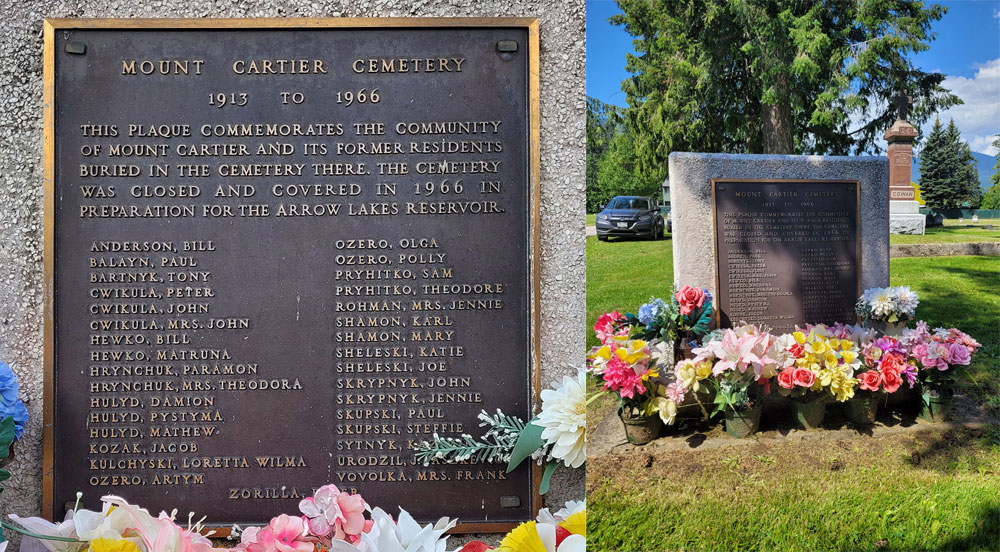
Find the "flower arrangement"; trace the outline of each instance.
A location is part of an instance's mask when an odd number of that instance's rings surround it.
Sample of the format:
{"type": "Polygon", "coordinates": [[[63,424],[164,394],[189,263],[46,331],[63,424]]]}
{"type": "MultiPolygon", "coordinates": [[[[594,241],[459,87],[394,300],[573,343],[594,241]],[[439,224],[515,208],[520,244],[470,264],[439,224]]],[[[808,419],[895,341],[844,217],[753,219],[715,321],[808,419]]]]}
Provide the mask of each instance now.
{"type": "Polygon", "coordinates": [[[777,360],[773,355],[775,337],[753,325],[741,325],[736,328],[714,331],[706,338],[702,347],[694,349],[695,359],[680,361],[675,368],[676,379],[687,390],[697,391],[702,384],[715,388],[716,414],[728,408],[734,411],[743,411],[752,409],[760,392],[769,393],[769,381],[775,374],[777,360]]]}
{"type": "MultiPolygon", "coordinates": [[[[219,549],[213,547],[207,536],[201,534],[203,518],[197,522],[192,522],[193,514],[189,515],[187,527],[183,527],[175,523],[176,511],[169,515],[163,511],[156,518],[143,508],[130,504],[122,498],[108,495],[102,498],[102,510],[98,512],[76,508],[69,512],[65,521],[56,524],[38,517],[22,518],[16,515],[8,516],[16,525],[4,522],[3,527],[25,534],[21,546],[23,550],[51,550],[59,552],[191,552],[212,552],[219,549]]],[[[82,494],[77,492],[78,502],[82,494]]]]}
{"type": "Polygon", "coordinates": [[[500,552],[586,552],[586,507],[584,502],[571,502],[554,514],[550,513],[548,508],[542,508],[536,520],[521,524],[505,536],[496,550],[500,552]]]}
{"type": "Polygon", "coordinates": [[[681,332],[691,332],[699,338],[710,331],[712,307],[712,297],[708,289],[700,289],[689,286],[684,286],[675,291],[669,303],[659,298],[650,298],[649,302],[640,306],[636,314],[619,315],[616,311],[610,314],[619,316],[619,325],[624,318],[624,323],[634,328],[632,336],[645,340],[659,339],[673,342],[677,340],[681,332]]]}
{"type": "Polygon", "coordinates": [[[779,394],[805,402],[821,399],[830,395],[839,402],[844,402],[853,397],[858,380],[854,378],[854,374],[861,364],[857,347],[853,340],[837,338],[824,324],[809,327],[808,332],[798,331],[792,333],[792,344],[785,350],[790,354],[792,362],[783,368],[778,374],[779,394]]]}
{"type": "Polygon", "coordinates": [[[640,339],[629,339],[625,337],[615,337],[603,345],[592,349],[588,355],[588,370],[600,379],[603,385],[603,390],[615,393],[619,400],[622,411],[629,416],[638,416],[649,408],[647,403],[654,397],[654,388],[649,379],[658,375],[655,364],[651,363],[651,351],[648,343],[640,339]]]}
{"type": "Polygon", "coordinates": [[[918,294],[906,286],[898,286],[886,288],[871,288],[865,291],[857,301],[855,309],[864,322],[875,321],[890,324],[895,324],[912,319],[919,302],[918,294]]]}
{"type": "Polygon", "coordinates": [[[864,344],[862,352],[864,365],[868,370],[857,374],[860,391],[864,392],[869,396],[879,393],[894,393],[902,386],[904,377],[910,389],[916,384],[917,368],[907,360],[907,348],[896,338],[889,336],[884,336],[864,344]]]}
{"type": "Polygon", "coordinates": [[[470,461],[508,464],[507,472],[512,471],[528,457],[547,464],[539,488],[540,495],[548,491],[552,474],[560,462],[571,468],[581,468],[586,460],[586,410],[585,371],[579,370],[576,377],[565,376],[561,382],[541,392],[542,408],[538,416],[526,423],[518,417],[505,415],[499,408],[494,415],[482,410],[479,415],[480,426],[488,428],[486,434],[478,439],[466,434],[459,437],[442,437],[435,433],[431,442],[425,441],[415,446],[415,458],[426,466],[432,463],[458,463],[470,461]]]}
{"type": "Polygon", "coordinates": [[[921,368],[918,372],[918,379],[923,387],[938,390],[952,383],[957,374],[955,366],[968,366],[981,344],[969,335],[955,328],[936,328],[932,334],[924,321],[919,321],[914,329],[905,329],[899,342],[905,347],[913,361],[921,368]]]}
{"type": "MultiPolygon", "coordinates": [[[[234,549],[250,552],[446,552],[448,537],[444,534],[456,525],[457,520],[442,518],[434,524],[420,525],[402,507],[396,520],[380,508],[371,508],[359,495],[342,492],[332,484],[318,488],[314,495],[300,502],[300,515],[280,514],[263,527],[234,528],[230,538],[241,540],[234,549]]],[[[100,512],[77,508],[68,512],[66,520],[57,524],[38,517],[23,518],[11,514],[12,524],[4,522],[4,526],[24,534],[21,551],[47,550],[55,552],[220,552],[229,548],[214,548],[209,538],[214,532],[203,533],[203,518],[195,523],[190,513],[186,528],[175,523],[176,509],[169,515],[163,511],[155,517],[145,509],[132,504],[117,496],[104,496],[100,512]]],[[[522,524],[506,535],[497,550],[527,552],[584,552],[586,540],[586,503],[568,502],[566,507],[553,514],[546,508],[541,510],[536,520],[522,524]]],[[[473,541],[452,552],[481,552],[493,549],[479,541],[473,541]]],[[[0,542],[0,552],[6,550],[7,542],[0,542]]]]}

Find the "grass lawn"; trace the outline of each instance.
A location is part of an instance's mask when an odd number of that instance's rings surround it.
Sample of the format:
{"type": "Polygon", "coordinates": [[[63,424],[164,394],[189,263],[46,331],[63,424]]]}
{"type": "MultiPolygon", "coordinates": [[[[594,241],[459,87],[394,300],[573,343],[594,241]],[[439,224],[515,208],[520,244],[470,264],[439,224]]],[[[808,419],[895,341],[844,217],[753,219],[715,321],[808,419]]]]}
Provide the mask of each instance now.
{"type": "Polygon", "coordinates": [[[599,343],[592,331],[594,322],[603,312],[617,309],[622,312],[633,312],[652,296],[669,297],[673,284],[672,261],[672,241],[668,239],[656,241],[634,240],[612,240],[604,243],[592,236],[586,238],[587,319],[588,323],[587,344],[589,348],[599,343]]]}
{"type": "MultiPolygon", "coordinates": [[[[600,551],[717,550],[1000,550],[1000,426],[980,428],[938,429],[874,438],[859,435],[846,439],[789,440],[775,444],[673,451],[653,457],[640,450],[588,459],[588,549],[600,551]]],[[[891,260],[891,285],[910,285],[921,297],[916,316],[932,326],[956,326],[983,343],[961,387],[980,400],[994,417],[1000,414],[1000,257],[936,257],[891,260]]],[[[587,238],[587,299],[588,345],[595,344],[591,328],[599,313],[613,309],[632,312],[652,295],[663,297],[670,293],[672,278],[671,241],[602,242],[587,238]]],[[[616,404],[610,397],[603,397],[588,407],[588,418],[601,420],[616,404]]]]}
{"type": "MultiPolygon", "coordinates": [[[[955,224],[938,227],[926,228],[926,235],[890,235],[890,244],[935,243],[967,243],[1000,241],[1000,222],[993,225],[994,230],[986,230],[982,220],[979,225],[972,226],[967,222],[963,225],[959,226],[955,224]]],[[[946,222],[958,222],[946,220],[946,222]]]]}

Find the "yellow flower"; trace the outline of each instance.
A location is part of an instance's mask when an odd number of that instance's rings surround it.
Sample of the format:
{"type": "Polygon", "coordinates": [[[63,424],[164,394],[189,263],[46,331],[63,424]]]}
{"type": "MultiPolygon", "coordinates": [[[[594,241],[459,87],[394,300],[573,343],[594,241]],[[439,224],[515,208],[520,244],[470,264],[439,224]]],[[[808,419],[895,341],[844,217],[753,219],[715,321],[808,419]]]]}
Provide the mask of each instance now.
{"type": "Polygon", "coordinates": [[[808,342],[805,346],[806,351],[813,354],[819,355],[824,353],[829,350],[825,342],[822,338],[818,338],[808,342]]]}
{"type": "Polygon", "coordinates": [[[828,339],[828,344],[831,350],[835,351],[839,349],[841,344],[840,340],[836,339],[830,339],[829,341],[828,339]]]}
{"type": "Polygon", "coordinates": [[[571,533],[586,536],[586,510],[582,510],[569,515],[561,522],[558,525],[571,533]]]}
{"type": "Polygon", "coordinates": [[[141,552],[140,548],[130,541],[123,539],[112,539],[98,538],[91,541],[87,552],[141,552]]]}
{"type": "Polygon", "coordinates": [[[704,380],[712,375],[712,371],[713,365],[710,360],[704,360],[696,365],[696,374],[698,380],[704,380]]]}
{"type": "Polygon", "coordinates": [[[610,346],[606,345],[597,349],[590,355],[592,359],[601,359],[605,361],[610,360],[611,354],[611,350],[610,346]]]}
{"type": "Polygon", "coordinates": [[[846,364],[850,364],[854,363],[857,358],[857,352],[849,350],[845,348],[841,353],[841,355],[845,363],[846,364]]]}
{"type": "Polygon", "coordinates": [[[832,370],[836,368],[839,364],[839,360],[835,353],[828,351],[825,355],[824,359],[826,368],[832,370]]]}
{"type": "Polygon", "coordinates": [[[520,525],[505,536],[497,549],[497,552],[546,552],[545,546],[538,534],[535,521],[529,521],[520,525]]]}
{"type": "Polygon", "coordinates": [[[676,370],[678,379],[685,388],[694,391],[698,391],[700,387],[698,380],[698,370],[693,360],[685,359],[678,364],[676,370]]]}
{"type": "Polygon", "coordinates": [[[628,364],[633,365],[649,357],[648,353],[644,351],[648,343],[642,340],[630,340],[614,352],[620,359],[628,364]]]}
{"type": "Polygon", "coordinates": [[[804,344],[806,340],[806,335],[802,332],[797,331],[792,334],[796,342],[800,344],[804,344]]]}
{"type": "Polygon", "coordinates": [[[842,350],[846,351],[854,348],[854,342],[850,340],[843,339],[842,341],[841,339],[841,346],[842,350]]]}

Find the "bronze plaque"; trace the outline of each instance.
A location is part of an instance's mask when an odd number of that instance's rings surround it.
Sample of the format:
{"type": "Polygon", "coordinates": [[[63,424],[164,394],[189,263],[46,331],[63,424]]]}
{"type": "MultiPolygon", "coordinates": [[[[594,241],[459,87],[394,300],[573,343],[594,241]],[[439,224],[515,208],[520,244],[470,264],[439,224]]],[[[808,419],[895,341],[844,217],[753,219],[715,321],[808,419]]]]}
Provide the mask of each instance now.
{"type": "Polygon", "coordinates": [[[786,332],[803,323],[855,323],[854,305],[859,293],[859,199],[857,182],[828,181],[736,181],[712,180],[715,220],[715,240],[719,327],[730,327],[740,321],[767,326],[777,332],[786,332]]]}
{"type": "Polygon", "coordinates": [[[154,510],[194,510],[220,525],[261,523],[282,512],[295,514],[299,501],[327,482],[361,494],[370,503],[392,512],[400,505],[421,521],[460,515],[463,530],[501,530],[534,516],[539,506],[530,462],[508,475],[500,464],[418,465],[411,446],[434,436],[481,435],[477,413],[499,409],[528,420],[537,387],[535,256],[538,206],[537,23],[533,20],[392,20],[102,21],[49,20],[46,27],[47,261],[51,275],[46,510],[59,519],[80,490],[91,508],[103,494],[116,494],[154,510]]]}

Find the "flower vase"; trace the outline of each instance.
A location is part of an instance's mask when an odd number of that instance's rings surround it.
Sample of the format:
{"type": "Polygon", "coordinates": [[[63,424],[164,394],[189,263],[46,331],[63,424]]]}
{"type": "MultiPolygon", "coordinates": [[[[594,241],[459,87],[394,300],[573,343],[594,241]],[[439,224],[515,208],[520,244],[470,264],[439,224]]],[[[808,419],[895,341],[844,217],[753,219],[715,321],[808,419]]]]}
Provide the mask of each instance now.
{"type": "Polygon", "coordinates": [[[745,438],[753,434],[758,430],[761,414],[761,410],[760,406],[756,406],[748,411],[735,411],[729,407],[725,411],[725,428],[727,433],[731,436],[737,438],[745,438]]]}
{"type": "Polygon", "coordinates": [[[940,390],[932,389],[924,389],[922,393],[922,407],[918,417],[928,421],[942,421],[946,419],[949,413],[953,399],[954,391],[948,387],[940,390]]]}
{"type": "Polygon", "coordinates": [[[906,321],[899,321],[895,323],[891,323],[884,321],[869,320],[865,325],[868,329],[873,329],[884,335],[897,338],[901,336],[904,329],[906,329],[906,321]]]}
{"type": "Polygon", "coordinates": [[[807,429],[815,429],[821,427],[825,415],[826,403],[825,399],[818,399],[807,401],[792,400],[797,422],[807,429]]]}
{"type": "Polygon", "coordinates": [[[674,343],[674,362],[675,364],[685,359],[694,359],[696,355],[693,352],[693,343],[696,342],[696,337],[694,332],[689,330],[678,331],[678,336],[674,343]]]}
{"type": "Polygon", "coordinates": [[[875,423],[880,397],[860,397],[856,396],[845,402],[845,413],[849,422],[859,425],[871,425],[875,423]]]}
{"type": "Polygon", "coordinates": [[[644,445],[654,440],[659,437],[663,427],[663,422],[659,415],[630,417],[625,415],[624,411],[620,411],[619,416],[623,423],[628,443],[635,445],[644,445]]]}

